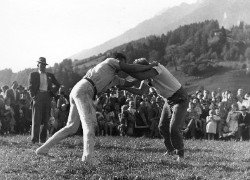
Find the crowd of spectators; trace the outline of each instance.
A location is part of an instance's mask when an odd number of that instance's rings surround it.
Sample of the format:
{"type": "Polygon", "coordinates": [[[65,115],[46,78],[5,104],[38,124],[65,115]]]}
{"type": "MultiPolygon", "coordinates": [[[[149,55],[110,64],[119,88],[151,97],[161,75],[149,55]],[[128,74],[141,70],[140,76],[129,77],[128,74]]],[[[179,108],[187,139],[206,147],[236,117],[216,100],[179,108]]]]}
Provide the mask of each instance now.
{"type": "Polygon", "coordinates": [[[242,141],[243,140],[248,140],[250,137],[250,119],[249,115],[250,107],[250,93],[245,93],[243,89],[238,89],[237,94],[234,95],[232,92],[227,90],[223,92],[203,90],[198,91],[194,94],[192,94],[189,103],[188,112],[183,131],[184,138],[203,139],[233,139],[242,141]]]}
{"type": "MultiPolygon", "coordinates": [[[[221,139],[225,140],[230,139],[240,140],[241,141],[250,139],[250,93],[245,93],[243,89],[239,89],[236,95],[227,90],[223,92],[217,91],[209,91],[205,89],[201,89],[190,95],[190,100],[185,123],[182,130],[184,138],[189,139],[209,139],[207,140],[221,139]]],[[[98,96],[95,102],[96,108],[96,114],[97,118],[96,131],[96,136],[130,136],[134,137],[145,136],[151,138],[161,138],[159,133],[158,126],[164,101],[156,92],[152,87],[148,93],[141,96],[132,94],[126,91],[113,88],[108,91],[98,96]]],[[[31,99],[27,89],[20,85],[15,89],[20,95],[17,108],[12,106],[11,100],[6,95],[7,90],[12,87],[2,86],[0,92],[0,135],[19,134],[29,134],[31,125],[31,99]]],[[[61,88],[57,96],[53,98],[52,102],[51,115],[49,122],[49,134],[53,134],[66,125],[69,112],[69,105],[68,95],[61,88]]],[[[82,133],[80,127],[78,133],[82,133]]],[[[169,112],[172,110],[169,107],[169,112]]]]}

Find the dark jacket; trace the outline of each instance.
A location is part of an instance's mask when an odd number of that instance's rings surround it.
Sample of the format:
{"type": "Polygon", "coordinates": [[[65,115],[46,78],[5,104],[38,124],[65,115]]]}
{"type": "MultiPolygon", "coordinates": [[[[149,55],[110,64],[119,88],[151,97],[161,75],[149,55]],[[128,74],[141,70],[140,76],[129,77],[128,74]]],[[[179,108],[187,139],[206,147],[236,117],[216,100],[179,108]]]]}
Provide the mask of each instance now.
{"type": "Polygon", "coordinates": [[[243,122],[246,126],[250,126],[250,114],[248,113],[246,113],[246,116],[244,116],[241,114],[240,114],[238,122],[238,124],[242,124],[243,122]]]}
{"type": "Polygon", "coordinates": [[[15,105],[19,103],[20,97],[20,95],[18,91],[16,90],[15,89],[16,93],[16,99],[14,93],[13,91],[15,91],[11,88],[12,89],[8,89],[5,93],[6,98],[10,98],[11,102],[11,105],[15,105]]]}
{"type": "MultiPolygon", "coordinates": [[[[31,72],[29,76],[29,90],[31,97],[32,97],[36,96],[39,90],[40,84],[40,76],[39,72],[31,72]]],[[[51,96],[55,96],[56,92],[58,91],[60,87],[60,83],[57,81],[55,77],[52,73],[46,72],[47,76],[48,90],[51,96]]]]}

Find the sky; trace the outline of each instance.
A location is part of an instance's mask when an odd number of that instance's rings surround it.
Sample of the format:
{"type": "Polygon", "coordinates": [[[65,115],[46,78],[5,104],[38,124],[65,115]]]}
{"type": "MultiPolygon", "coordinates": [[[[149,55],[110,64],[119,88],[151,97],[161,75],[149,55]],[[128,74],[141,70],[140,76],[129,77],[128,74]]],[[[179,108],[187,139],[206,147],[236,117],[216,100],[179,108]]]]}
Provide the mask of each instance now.
{"type": "Polygon", "coordinates": [[[59,63],[64,59],[84,49],[89,49],[120,35],[126,31],[134,27],[145,20],[153,17],[164,9],[179,5],[184,2],[191,4],[196,2],[196,0],[0,0],[0,70],[10,68],[14,73],[28,68],[35,68],[39,57],[43,56],[47,59],[47,63],[52,67],[55,63],[59,63]]]}

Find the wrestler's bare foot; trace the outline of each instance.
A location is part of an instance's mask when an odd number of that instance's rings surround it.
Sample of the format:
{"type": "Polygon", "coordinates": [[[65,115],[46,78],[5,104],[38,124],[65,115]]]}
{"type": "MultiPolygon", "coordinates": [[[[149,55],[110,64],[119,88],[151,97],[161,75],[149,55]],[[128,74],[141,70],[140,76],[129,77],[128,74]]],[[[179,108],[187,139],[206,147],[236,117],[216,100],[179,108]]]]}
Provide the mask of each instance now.
{"type": "Polygon", "coordinates": [[[37,148],[35,152],[37,155],[47,155],[49,150],[49,149],[42,146],[38,148],[37,148]]]}

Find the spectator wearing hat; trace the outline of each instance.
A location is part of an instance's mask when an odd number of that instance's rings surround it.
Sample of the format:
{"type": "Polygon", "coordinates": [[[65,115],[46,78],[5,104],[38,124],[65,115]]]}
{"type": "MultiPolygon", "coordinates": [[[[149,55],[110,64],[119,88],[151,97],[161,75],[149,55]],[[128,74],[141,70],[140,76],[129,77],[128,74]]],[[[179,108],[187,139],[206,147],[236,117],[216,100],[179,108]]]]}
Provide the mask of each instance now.
{"type": "Polygon", "coordinates": [[[50,117],[51,105],[52,96],[54,96],[54,93],[57,92],[60,86],[59,82],[57,81],[55,77],[52,73],[46,72],[46,65],[48,65],[46,62],[46,58],[40,56],[37,66],[39,71],[30,73],[29,78],[29,91],[32,98],[32,120],[31,135],[31,139],[32,143],[45,142],[47,138],[47,134],[48,122],[50,117]],[[53,90],[52,85],[56,86],[53,90]],[[40,130],[40,126],[42,125],[41,132],[40,130]]]}

